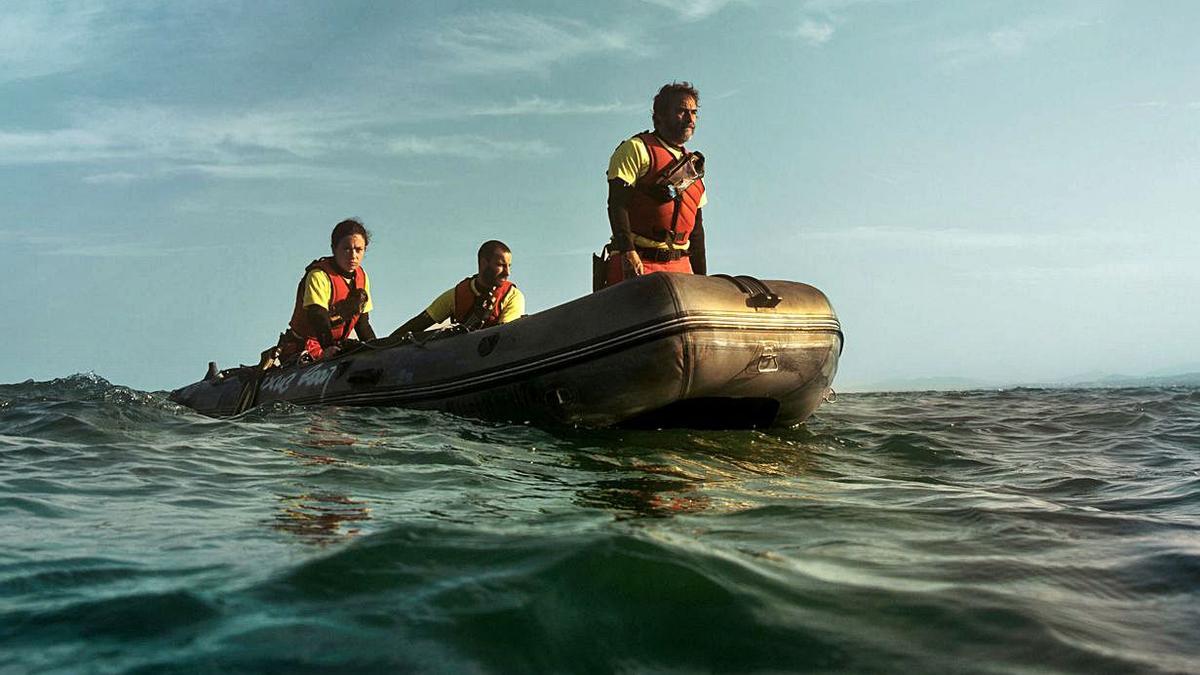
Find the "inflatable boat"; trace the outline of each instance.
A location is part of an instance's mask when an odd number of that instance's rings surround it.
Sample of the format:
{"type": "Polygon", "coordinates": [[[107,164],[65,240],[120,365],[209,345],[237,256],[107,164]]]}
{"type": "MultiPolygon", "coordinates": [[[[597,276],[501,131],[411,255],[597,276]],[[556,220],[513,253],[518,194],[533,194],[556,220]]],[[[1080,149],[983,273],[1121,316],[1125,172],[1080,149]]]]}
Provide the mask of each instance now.
{"type": "Polygon", "coordinates": [[[747,276],[700,276],[660,272],[633,279],[510,323],[471,332],[450,329],[370,341],[323,361],[264,370],[246,366],[218,372],[213,365],[204,379],[171,392],[170,399],[210,416],[233,416],[250,407],[280,401],[303,405],[395,406],[438,410],[485,420],[556,425],[732,428],[795,424],[806,420],[830,392],[844,340],[839,322],[825,294],[810,285],[788,281],[763,281],[747,276]]]}

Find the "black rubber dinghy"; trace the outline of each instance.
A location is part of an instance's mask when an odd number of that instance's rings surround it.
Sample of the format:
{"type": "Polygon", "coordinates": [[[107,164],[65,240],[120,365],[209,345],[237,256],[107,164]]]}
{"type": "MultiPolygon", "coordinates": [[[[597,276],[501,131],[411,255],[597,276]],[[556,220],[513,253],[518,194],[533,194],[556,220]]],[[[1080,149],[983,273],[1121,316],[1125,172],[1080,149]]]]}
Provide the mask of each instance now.
{"type": "Polygon", "coordinates": [[[172,392],[170,399],[211,416],[231,416],[257,405],[280,401],[303,405],[393,406],[442,410],[470,418],[555,425],[732,428],[798,424],[810,416],[830,391],[844,341],[839,322],[825,294],[805,283],[737,277],[656,273],[633,279],[507,324],[472,332],[430,331],[413,338],[384,338],[316,363],[265,370],[247,366],[209,374],[205,379],[172,392]]]}

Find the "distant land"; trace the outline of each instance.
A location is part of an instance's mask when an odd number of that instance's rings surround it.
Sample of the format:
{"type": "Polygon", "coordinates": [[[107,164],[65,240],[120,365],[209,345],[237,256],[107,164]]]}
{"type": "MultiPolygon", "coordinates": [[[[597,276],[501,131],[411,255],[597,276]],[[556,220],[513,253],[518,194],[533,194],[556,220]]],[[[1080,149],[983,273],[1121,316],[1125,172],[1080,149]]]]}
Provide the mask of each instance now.
{"type": "Polygon", "coordinates": [[[896,378],[863,385],[851,384],[839,390],[846,392],[935,391],[958,391],[1006,389],[1021,387],[1034,388],[1123,388],[1175,386],[1200,387],[1200,367],[1186,372],[1162,373],[1136,376],[1116,374],[1086,374],[1054,381],[1027,382],[1010,382],[1006,383],[955,377],[896,378]]]}

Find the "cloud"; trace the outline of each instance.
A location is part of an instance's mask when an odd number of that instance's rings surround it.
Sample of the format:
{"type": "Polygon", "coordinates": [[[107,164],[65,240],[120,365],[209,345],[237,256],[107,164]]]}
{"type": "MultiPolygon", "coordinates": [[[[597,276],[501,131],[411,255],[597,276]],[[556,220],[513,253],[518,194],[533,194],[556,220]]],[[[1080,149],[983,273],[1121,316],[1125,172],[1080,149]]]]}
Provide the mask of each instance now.
{"type": "Polygon", "coordinates": [[[848,14],[860,7],[870,5],[886,5],[904,3],[912,0],[805,0],[799,4],[800,20],[796,28],[790,31],[788,36],[802,41],[813,47],[818,47],[831,41],[837,31],[839,26],[849,21],[848,14]]]}
{"type": "Polygon", "coordinates": [[[0,131],[0,164],[15,164],[106,161],[117,159],[152,159],[199,162],[226,162],[251,154],[268,155],[272,153],[297,157],[314,157],[347,146],[342,133],[363,123],[362,119],[301,109],[266,110],[237,113],[221,112],[205,114],[188,109],[149,105],[117,106],[81,105],[69,116],[73,126],[56,130],[0,131]]]}
{"type": "Polygon", "coordinates": [[[70,71],[101,60],[103,55],[128,35],[128,27],[121,29],[104,3],[95,1],[67,2],[56,0],[6,0],[4,8],[0,13],[0,83],[36,78],[70,71]]]}
{"type": "Polygon", "coordinates": [[[432,181],[385,177],[372,173],[325,164],[247,163],[210,164],[163,165],[139,172],[115,172],[90,175],[82,179],[84,183],[100,185],[121,185],[140,181],[159,180],[181,175],[196,175],[229,180],[311,180],[315,181],[353,183],[358,186],[370,184],[398,187],[428,187],[439,183],[432,181]]]}
{"type": "Polygon", "coordinates": [[[804,19],[795,31],[795,37],[799,38],[803,41],[811,45],[816,46],[826,43],[834,36],[835,28],[831,23],[824,21],[818,21],[811,19],[804,19]]]}
{"type": "Polygon", "coordinates": [[[704,19],[722,10],[727,6],[735,4],[749,4],[749,0],[642,0],[644,2],[674,11],[683,21],[696,21],[704,19]]]}
{"type": "Polygon", "coordinates": [[[868,170],[863,172],[865,176],[889,185],[900,185],[904,180],[898,175],[891,173],[884,173],[868,170]]]}
{"type": "Polygon", "coordinates": [[[528,261],[552,259],[581,259],[597,252],[595,246],[569,247],[561,247],[552,242],[538,242],[545,245],[547,249],[539,249],[527,250],[523,245],[521,253],[522,264],[528,261]]]}
{"type": "Polygon", "coordinates": [[[83,178],[83,182],[88,184],[107,185],[119,185],[131,183],[140,180],[144,178],[144,174],[129,172],[108,172],[110,173],[93,174],[83,178]]]}
{"type": "Polygon", "coordinates": [[[1070,17],[1037,16],[1028,18],[1013,25],[1001,27],[985,33],[973,33],[940,43],[936,49],[944,65],[951,67],[961,67],[988,60],[1019,58],[1032,49],[1092,25],[1094,23],[1070,17]]]}
{"type": "Polygon", "coordinates": [[[804,0],[800,5],[805,12],[833,15],[864,5],[896,4],[912,0],[804,0]]]}
{"type": "Polygon", "coordinates": [[[220,246],[162,247],[144,242],[124,242],[105,244],[77,244],[72,246],[36,251],[40,254],[61,257],[120,258],[151,258],[171,256],[199,251],[218,250],[220,246]]]}
{"type": "Polygon", "coordinates": [[[213,245],[174,247],[165,247],[151,242],[141,241],[105,241],[106,237],[96,237],[89,241],[81,235],[72,236],[32,234],[15,230],[0,230],[0,241],[11,247],[29,249],[33,254],[60,257],[123,258],[138,258],[161,257],[193,252],[214,250],[222,247],[213,245]]]}
{"type": "Polygon", "coordinates": [[[1097,282],[1110,286],[1118,283],[1145,282],[1160,285],[1168,281],[1200,281],[1200,270],[1189,264],[1165,263],[1160,260],[1153,261],[1123,260],[1102,262],[1086,265],[1025,266],[1009,267],[973,267],[962,270],[962,276],[1004,282],[1015,282],[1043,284],[1056,281],[1097,282]]]}
{"type": "Polygon", "coordinates": [[[0,164],[22,164],[106,160],[129,155],[128,148],[123,148],[118,140],[101,130],[93,128],[72,128],[46,131],[39,130],[14,132],[0,131],[0,164]]]}
{"type": "Polygon", "coordinates": [[[887,226],[865,226],[835,230],[804,232],[803,237],[807,240],[848,241],[906,248],[991,249],[1016,249],[1021,248],[1054,249],[1073,248],[1085,245],[1115,244],[1128,245],[1144,241],[1144,236],[1123,232],[1070,231],[1051,233],[1008,232],[970,230],[961,228],[942,228],[936,229],[887,226]]]}
{"type": "MultiPolygon", "coordinates": [[[[341,112],[330,113],[308,108],[279,108],[238,112],[203,112],[160,106],[143,105],[124,107],[82,106],[71,118],[72,126],[55,130],[0,131],[0,165],[59,164],[95,165],[102,168],[81,179],[91,185],[118,185],[190,175],[237,181],[270,180],[312,180],[383,184],[402,187],[428,184],[420,182],[380,178],[345,166],[345,158],[371,154],[397,156],[440,156],[480,160],[547,157],[560,150],[540,139],[508,139],[476,135],[406,136],[382,135],[376,130],[390,121],[377,115],[351,116],[341,112]]],[[[616,109],[616,104],[588,108],[564,102],[530,99],[512,107],[485,109],[481,114],[581,114],[602,109],[616,109]]]]}
{"type": "Polygon", "coordinates": [[[467,109],[466,116],[528,116],[535,115],[546,116],[602,114],[618,112],[630,112],[642,109],[642,105],[623,104],[616,101],[610,103],[590,104],[559,100],[548,100],[536,96],[508,103],[467,109]]]}
{"type": "Polygon", "coordinates": [[[1193,110],[1200,109],[1200,102],[1196,101],[1184,102],[1168,100],[1154,99],[1122,103],[1118,107],[1122,109],[1132,109],[1154,111],[1161,111],[1174,112],[1182,110],[1193,110]]]}
{"type": "Polygon", "coordinates": [[[528,141],[514,141],[464,135],[436,136],[419,136],[411,135],[393,138],[385,144],[388,152],[395,155],[436,156],[483,159],[494,159],[502,157],[543,157],[559,153],[559,149],[539,139],[528,141]]]}
{"type": "Polygon", "coordinates": [[[459,72],[488,73],[511,71],[541,71],[561,62],[585,56],[610,53],[637,55],[643,51],[639,42],[626,33],[601,29],[578,20],[543,17],[513,12],[489,12],[456,17],[445,21],[439,29],[426,34],[426,46],[440,57],[444,66],[459,72]]]}
{"type": "Polygon", "coordinates": [[[192,164],[171,168],[170,173],[195,173],[220,178],[243,179],[284,179],[359,180],[363,176],[359,172],[316,165],[272,163],[248,163],[246,164],[192,164]]]}
{"type": "Polygon", "coordinates": [[[1200,282],[1200,270],[1190,261],[1196,256],[1186,247],[1173,246],[1169,254],[1164,254],[1161,241],[1152,235],[1126,231],[1078,229],[1058,231],[1005,231],[956,228],[925,228],[890,226],[864,226],[833,230],[806,231],[796,236],[809,243],[845,244],[860,250],[870,248],[891,249],[898,255],[923,255],[940,261],[960,277],[993,281],[1031,283],[1055,281],[1149,282],[1160,284],[1168,280],[1200,282]],[[985,266],[977,263],[981,260],[989,260],[985,266]]]}
{"type": "Polygon", "coordinates": [[[0,242],[8,244],[11,243],[17,243],[29,245],[58,245],[68,243],[73,240],[63,235],[29,234],[28,232],[12,229],[4,229],[0,231],[0,242]]]}
{"type": "Polygon", "coordinates": [[[291,220],[311,217],[314,204],[298,200],[272,201],[253,199],[231,200],[227,199],[215,200],[207,198],[185,197],[174,202],[172,206],[174,211],[183,214],[201,214],[208,218],[221,219],[239,219],[251,214],[273,218],[291,220]]]}
{"type": "Polygon", "coordinates": [[[261,164],[197,164],[174,167],[166,172],[174,174],[191,173],[226,179],[251,180],[311,180],[344,182],[358,185],[373,184],[407,187],[426,187],[438,184],[434,181],[422,180],[413,180],[385,177],[373,173],[322,164],[259,163],[261,164]]]}
{"type": "MultiPolygon", "coordinates": [[[[0,165],[57,164],[95,165],[101,168],[81,179],[91,185],[118,185],[190,175],[237,181],[270,180],[321,180],[408,187],[429,185],[419,181],[380,178],[346,166],[345,158],[375,155],[431,157],[440,156],[484,161],[500,158],[537,158],[555,155],[561,150],[541,139],[510,139],[476,135],[386,135],[377,130],[393,121],[381,112],[350,115],[340,111],[331,113],[309,106],[286,107],[236,112],[210,112],[151,105],[112,107],[82,105],[70,116],[71,126],[54,130],[0,131],[0,165]]],[[[620,104],[584,105],[562,102],[534,98],[476,111],[470,114],[493,115],[543,114],[548,115],[582,114],[619,109],[620,104]]],[[[461,107],[453,114],[464,115],[461,107]]]]}

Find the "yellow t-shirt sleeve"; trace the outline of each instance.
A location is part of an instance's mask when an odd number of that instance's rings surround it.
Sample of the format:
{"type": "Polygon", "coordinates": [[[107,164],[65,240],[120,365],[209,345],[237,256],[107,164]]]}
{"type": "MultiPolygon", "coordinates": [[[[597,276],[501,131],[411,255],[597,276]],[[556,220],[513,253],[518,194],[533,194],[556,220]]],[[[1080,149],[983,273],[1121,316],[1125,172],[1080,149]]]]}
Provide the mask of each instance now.
{"type": "Polygon", "coordinates": [[[314,269],[307,273],[304,282],[304,290],[301,306],[305,307],[316,305],[328,310],[332,294],[332,288],[330,280],[327,274],[320,270],[314,269]]]}
{"type": "Polygon", "coordinates": [[[646,175],[650,165],[650,157],[644,142],[635,137],[623,141],[617,148],[610,159],[607,175],[608,180],[619,179],[631,186],[642,176],[646,175]]]}
{"type": "Polygon", "coordinates": [[[510,322],[519,318],[525,314],[525,298],[519,289],[514,285],[505,296],[498,322],[502,324],[510,322]]]}
{"type": "Polygon", "coordinates": [[[425,311],[433,320],[435,324],[440,323],[451,317],[454,309],[455,289],[451,288],[440,295],[428,306],[425,311]]]}
{"type": "Polygon", "coordinates": [[[364,285],[363,289],[365,292],[367,297],[362,312],[366,314],[372,311],[373,307],[372,298],[370,287],[369,277],[364,270],[364,285]]]}

